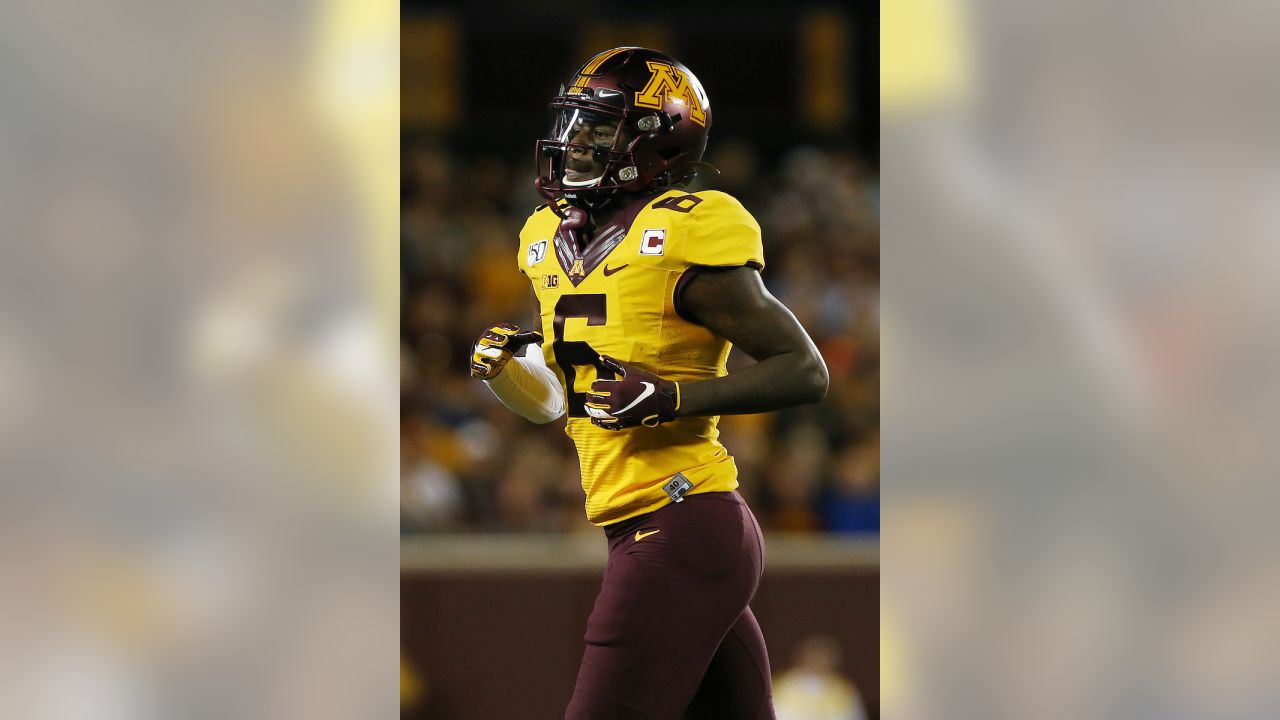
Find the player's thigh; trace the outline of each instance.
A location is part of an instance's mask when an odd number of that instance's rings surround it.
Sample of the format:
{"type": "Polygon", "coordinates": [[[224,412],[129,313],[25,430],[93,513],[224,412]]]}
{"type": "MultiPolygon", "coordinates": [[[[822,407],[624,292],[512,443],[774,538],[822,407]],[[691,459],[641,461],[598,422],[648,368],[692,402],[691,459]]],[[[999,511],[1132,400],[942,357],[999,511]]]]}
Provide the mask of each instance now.
{"type": "Polygon", "coordinates": [[[638,717],[677,718],[691,700],[722,641],[742,613],[755,587],[753,558],[741,559],[734,570],[725,574],[719,566],[712,572],[688,561],[686,543],[691,539],[670,522],[656,525],[664,531],[624,545],[613,556],[587,627],[586,646],[568,718],[589,718],[638,717]]]}
{"type": "Polygon", "coordinates": [[[736,622],[756,590],[763,560],[759,528],[749,510],[736,494],[718,493],[690,497],[683,504],[667,506],[643,521],[632,534],[611,546],[609,566],[587,627],[587,643],[625,647],[628,651],[643,651],[652,646],[659,652],[683,645],[693,638],[710,645],[704,649],[708,660],[726,631],[736,622]]]}
{"type": "Polygon", "coordinates": [[[661,558],[618,553],[611,559],[587,625],[585,637],[588,646],[608,647],[616,658],[611,661],[619,671],[641,660],[654,634],[651,630],[660,622],[672,591],[672,575],[667,563],[661,558]]]}
{"type": "Polygon", "coordinates": [[[771,674],[767,650],[762,632],[752,612],[748,607],[722,640],[707,669],[693,700],[683,720],[771,720],[775,718],[772,701],[771,674]]]}
{"type": "Polygon", "coordinates": [[[629,556],[611,565],[587,626],[586,644],[573,696],[566,717],[571,720],[641,718],[677,718],[694,693],[724,631],[723,625],[706,612],[707,608],[694,604],[678,571],[651,556],[629,556]]]}

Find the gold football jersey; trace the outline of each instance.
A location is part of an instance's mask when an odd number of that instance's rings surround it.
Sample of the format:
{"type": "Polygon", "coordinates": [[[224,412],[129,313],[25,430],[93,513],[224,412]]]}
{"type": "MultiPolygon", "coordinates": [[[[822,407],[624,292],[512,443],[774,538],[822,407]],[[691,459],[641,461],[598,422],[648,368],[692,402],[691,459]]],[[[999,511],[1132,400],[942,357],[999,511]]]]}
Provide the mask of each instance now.
{"type": "Polygon", "coordinates": [[[531,214],[520,234],[519,268],[531,283],[538,301],[546,360],[562,381],[567,394],[567,431],[579,454],[588,520],[603,526],[655,510],[673,500],[663,486],[680,474],[693,485],[686,494],[733,490],[738,486],[735,462],[718,439],[718,417],[686,417],[655,427],[638,427],[615,431],[594,427],[584,409],[585,395],[596,378],[611,379],[613,373],[599,365],[599,356],[608,355],[677,382],[702,380],[724,375],[730,343],[680,313],[674,301],[682,281],[692,277],[691,267],[764,266],[760,227],[735,198],[718,191],[689,192],[674,189],[632,204],[595,232],[592,241],[581,251],[558,233],[559,217],[545,206],[531,214]]]}

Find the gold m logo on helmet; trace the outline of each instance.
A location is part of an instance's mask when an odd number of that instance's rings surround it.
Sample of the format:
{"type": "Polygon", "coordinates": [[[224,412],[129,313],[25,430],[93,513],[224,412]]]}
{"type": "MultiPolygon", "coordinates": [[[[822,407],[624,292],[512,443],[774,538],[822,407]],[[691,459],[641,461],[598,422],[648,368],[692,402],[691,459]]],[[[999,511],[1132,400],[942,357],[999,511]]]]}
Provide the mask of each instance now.
{"type": "Polygon", "coordinates": [[[670,64],[649,60],[646,65],[652,74],[644,88],[636,93],[635,104],[641,107],[662,109],[664,97],[672,102],[682,105],[688,109],[688,116],[694,123],[706,127],[706,95],[697,80],[670,64]]]}

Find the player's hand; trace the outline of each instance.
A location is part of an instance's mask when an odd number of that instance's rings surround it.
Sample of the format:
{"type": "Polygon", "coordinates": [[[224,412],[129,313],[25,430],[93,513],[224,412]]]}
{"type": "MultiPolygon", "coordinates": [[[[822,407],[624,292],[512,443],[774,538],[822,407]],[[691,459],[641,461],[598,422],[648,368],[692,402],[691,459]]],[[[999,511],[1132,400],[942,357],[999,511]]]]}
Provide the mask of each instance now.
{"type": "Polygon", "coordinates": [[[586,398],[586,411],[596,426],[613,430],[617,430],[642,425],[652,427],[675,419],[680,403],[679,386],[677,382],[664,379],[654,374],[621,362],[609,356],[602,356],[601,363],[616,374],[617,378],[613,380],[596,380],[591,387],[591,391],[586,398]]]}
{"type": "Polygon", "coordinates": [[[509,323],[501,323],[486,330],[475,343],[470,365],[471,376],[477,379],[488,380],[497,376],[511,359],[515,353],[530,343],[540,344],[544,341],[541,333],[530,331],[523,331],[518,327],[509,323]]]}

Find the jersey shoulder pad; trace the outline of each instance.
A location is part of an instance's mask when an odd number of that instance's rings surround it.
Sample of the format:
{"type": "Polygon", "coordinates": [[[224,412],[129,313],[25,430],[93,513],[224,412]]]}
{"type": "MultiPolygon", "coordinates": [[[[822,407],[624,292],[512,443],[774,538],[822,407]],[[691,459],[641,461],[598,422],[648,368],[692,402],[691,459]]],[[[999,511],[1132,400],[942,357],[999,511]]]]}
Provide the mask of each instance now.
{"type": "Polygon", "coordinates": [[[760,269],[764,264],[761,229],[755,219],[736,198],[723,192],[710,190],[694,194],[702,201],[690,208],[684,223],[684,258],[687,264],[724,267],[750,265],[760,269]]]}

